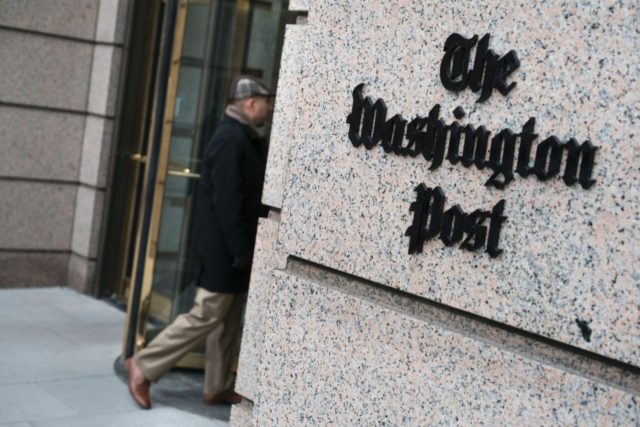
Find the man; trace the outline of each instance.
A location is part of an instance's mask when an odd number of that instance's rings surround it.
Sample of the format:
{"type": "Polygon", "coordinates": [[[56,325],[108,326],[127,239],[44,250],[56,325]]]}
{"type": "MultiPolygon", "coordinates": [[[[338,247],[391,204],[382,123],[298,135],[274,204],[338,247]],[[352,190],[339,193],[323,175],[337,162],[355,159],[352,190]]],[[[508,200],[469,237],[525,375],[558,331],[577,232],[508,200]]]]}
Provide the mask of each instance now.
{"type": "Polygon", "coordinates": [[[151,405],[149,394],[150,382],[156,382],[167,372],[203,338],[207,336],[207,348],[204,389],[204,402],[208,404],[239,403],[242,397],[233,391],[235,379],[230,367],[239,351],[242,319],[249,283],[249,279],[258,218],[261,211],[261,195],[266,159],[266,145],[255,129],[264,125],[272,108],[272,99],[274,95],[264,83],[250,76],[237,76],[232,83],[225,115],[207,146],[203,158],[196,205],[196,235],[198,251],[201,260],[197,283],[199,287],[191,311],[179,316],[141,351],[127,362],[129,377],[129,390],[133,398],[142,408],[149,409],[151,405]]]}

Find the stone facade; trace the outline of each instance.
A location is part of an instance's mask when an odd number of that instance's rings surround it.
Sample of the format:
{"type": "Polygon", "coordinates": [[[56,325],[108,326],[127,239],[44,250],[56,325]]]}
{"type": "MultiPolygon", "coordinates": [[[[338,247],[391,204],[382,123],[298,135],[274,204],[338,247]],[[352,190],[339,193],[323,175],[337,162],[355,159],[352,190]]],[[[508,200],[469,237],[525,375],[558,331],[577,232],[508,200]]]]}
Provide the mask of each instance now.
{"type": "MultiPolygon", "coordinates": [[[[640,388],[640,334],[638,330],[640,291],[640,207],[636,143],[639,128],[638,5],[634,2],[547,2],[530,6],[466,1],[446,5],[430,1],[328,1],[292,2],[291,10],[308,10],[307,24],[287,27],[263,201],[282,213],[260,226],[238,376],[238,391],[252,402],[232,414],[232,425],[461,425],[488,423],[538,425],[637,425],[640,388]],[[415,212],[418,185],[446,193],[445,211],[456,204],[465,212],[488,210],[504,200],[497,254],[460,250],[460,242],[449,247],[438,237],[423,242],[420,253],[409,254],[411,224],[428,225],[415,212]],[[447,90],[440,75],[446,39],[455,32],[467,38],[490,34],[489,47],[500,57],[514,50],[520,65],[504,79],[517,85],[505,95],[496,88],[485,102],[477,102],[480,92],[447,90]],[[448,159],[434,166],[436,149],[447,147],[449,159],[463,156],[451,148],[452,123],[491,131],[485,158],[472,166],[448,159]],[[541,152],[538,172],[517,174],[503,187],[486,184],[494,172],[501,179],[507,176],[508,141],[515,142],[513,173],[530,118],[536,118],[530,161],[521,163],[521,171],[536,168],[535,152],[541,152]],[[597,147],[593,173],[570,186],[570,139],[597,147]],[[386,122],[374,123],[382,132],[373,134],[353,108],[360,84],[363,97],[385,102],[386,122]],[[406,120],[404,140],[392,143],[402,126],[389,120],[398,113],[406,120]],[[426,123],[438,104],[441,130],[437,118],[426,123]],[[548,160],[541,146],[557,151],[548,160]],[[554,161],[560,162],[561,170],[553,176],[554,161]]],[[[476,46],[470,52],[470,66],[474,64],[476,46]]],[[[433,204],[423,214],[436,216],[433,204]]]]}
{"type": "Polygon", "coordinates": [[[113,142],[112,133],[121,67],[128,0],[63,0],[52,2],[29,0],[2,0],[0,4],[0,55],[5,59],[0,66],[0,135],[2,139],[0,150],[0,210],[4,219],[0,241],[3,263],[6,267],[0,276],[0,287],[68,285],[83,292],[92,292],[101,228],[109,159],[113,142]]]}

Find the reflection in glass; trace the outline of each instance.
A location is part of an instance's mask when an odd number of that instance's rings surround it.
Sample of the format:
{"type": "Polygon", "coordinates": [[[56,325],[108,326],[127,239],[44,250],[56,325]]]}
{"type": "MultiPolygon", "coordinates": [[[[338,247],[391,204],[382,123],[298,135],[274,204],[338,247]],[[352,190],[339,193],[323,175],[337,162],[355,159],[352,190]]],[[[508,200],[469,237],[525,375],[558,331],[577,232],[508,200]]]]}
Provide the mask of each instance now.
{"type": "Polygon", "coordinates": [[[182,125],[195,125],[196,121],[202,74],[202,69],[194,66],[183,65],[180,69],[180,74],[178,88],[178,92],[175,99],[174,120],[182,125]]]}

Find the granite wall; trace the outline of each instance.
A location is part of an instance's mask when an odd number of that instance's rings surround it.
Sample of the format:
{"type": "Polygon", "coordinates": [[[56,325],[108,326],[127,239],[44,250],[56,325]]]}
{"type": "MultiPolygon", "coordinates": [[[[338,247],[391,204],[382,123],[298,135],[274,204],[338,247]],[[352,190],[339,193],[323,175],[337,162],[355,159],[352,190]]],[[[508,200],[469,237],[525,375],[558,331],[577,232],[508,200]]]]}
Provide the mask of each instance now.
{"type": "Polygon", "coordinates": [[[87,293],[92,290],[98,249],[119,79],[128,0],[62,0],[51,2],[32,0],[0,0],[0,90],[0,214],[3,220],[0,226],[0,287],[68,285],[87,293]]]}
{"type": "Polygon", "coordinates": [[[637,137],[640,125],[638,3],[629,1],[552,1],[534,4],[463,1],[450,4],[428,1],[325,1],[289,3],[292,10],[309,10],[304,24],[287,27],[263,201],[281,213],[260,226],[236,389],[248,399],[232,412],[232,425],[432,425],[437,424],[638,425],[640,408],[640,309],[640,196],[637,137]],[[465,74],[479,63],[490,64],[488,48],[496,55],[495,67],[465,74]],[[455,32],[471,41],[450,39],[451,62],[445,62],[445,41],[455,32]],[[483,125],[488,147],[468,136],[483,125]],[[482,103],[483,83],[492,91],[482,103]]]}

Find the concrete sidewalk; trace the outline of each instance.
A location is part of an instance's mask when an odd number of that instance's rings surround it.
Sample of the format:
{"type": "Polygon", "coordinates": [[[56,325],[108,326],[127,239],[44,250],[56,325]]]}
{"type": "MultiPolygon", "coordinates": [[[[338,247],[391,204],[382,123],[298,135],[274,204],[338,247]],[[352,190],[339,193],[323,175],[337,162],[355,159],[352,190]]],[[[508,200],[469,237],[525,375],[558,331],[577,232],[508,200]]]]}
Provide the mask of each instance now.
{"type": "MultiPolygon", "coordinates": [[[[174,426],[228,426],[229,406],[204,409],[205,416],[184,410],[169,399],[154,400],[154,407],[151,411],[140,410],[130,397],[126,385],[114,374],[114,362],[121,350],[125,313],[103,302],[65,288],[0,289],[0,427],[33,427],[174,426]]],[[[152,397],[163,394],[163,385],[171,385],[171,379],[163,380],[152,388],[152,397]]],[[[193,396],[200,396],[201,390],[190,390],[193,396]]],[[[177,392],[170,387],[165,392],[177,392]]]]}

